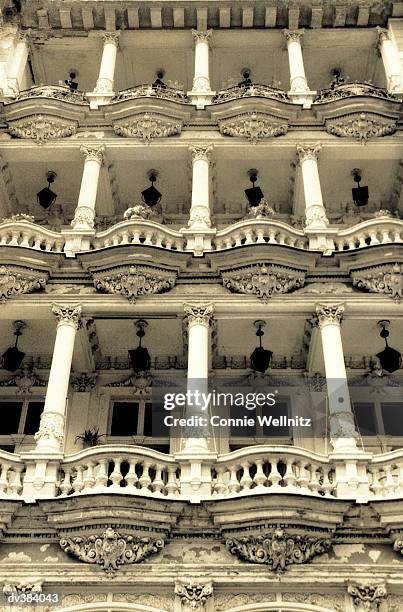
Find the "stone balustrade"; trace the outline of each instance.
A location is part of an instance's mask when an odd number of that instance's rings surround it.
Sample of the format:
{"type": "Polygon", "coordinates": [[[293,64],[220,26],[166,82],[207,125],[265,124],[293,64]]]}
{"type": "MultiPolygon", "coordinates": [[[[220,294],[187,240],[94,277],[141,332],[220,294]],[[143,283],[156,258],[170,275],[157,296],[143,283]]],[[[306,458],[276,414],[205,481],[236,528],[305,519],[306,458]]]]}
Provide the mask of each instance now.
{"type": "Polygon", "coordinates": [[[382,244],[399,243],[403,243],[403,220],[386,216],[364,221],[356,225],[343,229],[335,230],[334,244],[336,251],[341,251],[352,250],[382,244]]]}
{"type": "Polygon", "coordinates": [[[255,97],[267,98],[286,102],[290,102],[290,99],[287,93],[283,90],[279,88],[263,84],[250,84],[252,85],[244,86],[237,85],[218,91],[213,100],[214,104],[226,102],[242,98],[255,97]]]}
{"type": "Polygon", "coordinates": [[[25,247],[50,252],[62,252],[64,247],[65,241],[61,234],[26,220],[21,220],[7,219],[0,223],[0,245],[25,247]]]}
{"type": "Polygon", "coordinates": [[[369,487],[371,494],[371,499],[385,499],[401,498],[403,495],[403,449],[393,451],[374,456],[371,462],[367,467],[367,471],[369,476],[369,487]]]}
{"type": "Polygon", "coordinates": [[[18,498],[22,491],[23,486],[22,483],[23,473],[25,470],[25,465],[18,455],[1,450],[0,451],[0,498],[18,498]]]}
{"type": "Polygon", "coordinates": [[[105,445],[87,449],[66,457],[61,466],[61,475],[59,489],[62,496],[104,492],[114,492],[130,494],[177,497],[180,492],[179,468],[174,459],[170,456],[150,449],[126,446],[105,445]]]}
{"type": "Polygon", "coordinates": [[[263,493],[294,493],[325,497],[336,497],[335,469],[328,457],[291,447],[278,447],[263,446],[246,448],[223,455],[219,458],[212,471],[212,497],[232,497],[240,495],[263,493]]]}
{"type": "Polygon", "coordinates": [[[143,244],[147,246],[154,246],[170,250],[183,251],[185,246],[186,241],[181,233],[151,220],[133,220],[123,221],[97,234],[93,240],[91,245],[93,249],[100,249],[118,245],[133,244],[143,244]]]}
{"type": "Polygon", "coordinates": [[[21,91],[15,99],[6,101],[5,104],[13,104],[15,101],[30,100],[37,98],[49,98],[55,100],[59,100],[70,103],[84,105],[88,104],[88,100],[86,98],[84,93],[79,91],[72,91],[68,86],[62,85],[57,86],[53,85],[41,85],[37,86],[34,86],[28,89],[21,91]]]}
{"type": "Polygon", "coordinates": [[[156,87],[150,84],[141,84],[121,91],[110,101],[113,103],[134,99],[152,97],[177,102],[184,104],[189,104],[190,101],[184,90],[178,87],[156,87]]]}
{"type": "Polygon", "coordinates": [[[308,249],[308,240],[303,231],[294,228],[286,223],[276,220],[243,220],[218,231],[214,240],[215,250],[219,251],[243,245],[260,244],[264,243],[282,245],[303,249],[308,249]]]}

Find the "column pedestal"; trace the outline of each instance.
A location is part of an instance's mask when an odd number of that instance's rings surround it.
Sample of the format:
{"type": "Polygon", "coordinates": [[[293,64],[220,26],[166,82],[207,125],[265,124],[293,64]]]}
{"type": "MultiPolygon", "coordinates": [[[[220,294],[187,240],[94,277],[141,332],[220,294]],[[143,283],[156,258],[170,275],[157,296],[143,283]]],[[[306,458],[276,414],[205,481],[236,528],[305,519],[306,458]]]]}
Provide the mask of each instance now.
{"type": "Polygon", "coordinates": [[[209,70],[209,44],[212,34],[212,30],[204,31],[191,30],[195,41],[195,59],[194,76],[192,90],[187,94],[198,109],[203,109],[206,105],[211,104],[212,100],[216,93],[211,90],[209,70]]]}

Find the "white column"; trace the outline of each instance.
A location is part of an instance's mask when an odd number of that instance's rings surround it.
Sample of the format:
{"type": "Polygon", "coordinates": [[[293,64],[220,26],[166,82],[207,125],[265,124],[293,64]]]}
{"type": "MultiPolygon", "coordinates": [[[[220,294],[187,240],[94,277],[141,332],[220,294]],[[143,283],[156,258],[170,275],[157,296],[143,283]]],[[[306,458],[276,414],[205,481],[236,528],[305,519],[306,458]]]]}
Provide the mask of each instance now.
{"type": "Polygon", "coordinates": [[[378,48],[382,58],[386,77],[388,91],[393,92],[401,89],[401,65],[399,51],[387,30],[377,26],[378,40],[378,48]]]}
{"type": "Polygon", "coordinates": [[[330,432],[331,442],[335,451],[356,450],[356,440],[358,436],[352,411],[346,373],[341,335],[341,322],[344,311],[344,304],[316,304],[316,310],[321,336],[328,394],[330,421],[330,432]]]}
{"type": "Polygon", "coordinates": [[[329,222],[326,216],[326,212],[323,201],[318,168],[318,158],[321,147],[317,144],[297,144],[297,153],[302,175],[305,204],[306,228],[313,230],[320,230],[326,228],[329,222]]]}
{"type": "Polygon", "coordinates": [[[85,230],[91,230],[94,228],[95,208],[100,170],[104,159],[105,145],[93,146],[82,145],[80,150],[85,159],[83,172],[78,202],[74,217],[71,224],[74,229],[85,230]]]}
{"type": "MultiPolygon", "coordinates": [[[[209,355],[210,333],[210,325],[214,310],[213,304],[184,304],[184,310],[187,317],[188,331],[188,354],[187,387],[188,391],[206,393],[208,389],[209,355]]],[[[208,426],[200,428],[192,428],[188,429],[185,445],[185,450],[195,449],[199,451],[203,449],[208,450],[207,440],[204,434],[209,431],[208,426]]],[[[192,415],[209,419],[209,412],[201,410],[200,406],[194,405],[188,405],[186,413],[188,417],[192,415]]]]}
{"type": "Polygon", "coordinates": [[[20,32],[18,35],[17,43],[11,58],[7,67],[7,86],[9,95],[17,96],[22,88],[23,90],[23,79],[26,68],[29,51],[28,37],[27,33],[20,32]]]}
{"type": "Polygon", "coordinates": [[[188,223],[189,228],[202,230],[211,228],[210,207],[210,164],[211,154],[213,149],[212,145],[196,145],[190,147],[192,158],[192,190],[190,214],[190,218],[188,223]]]}
{"type": "Polygon", "coordinates": [[[288,55],[290,75],[290,88],[289,95],[295,103],[302,104],[306,107],[310,107],[316,92],[311,92],[306,79],[301,42],[304,32],[303,30],[284,30],[284,35],[286,39],[288,55]]]}
{"type": "Polygon", "coordinates": [[[90,92],[86,94],[90,101],[90,107],[95,110],[98,106],[108,104],[111,98],[115,95],[114,90],[114,81],[117,53],[119,42],[120,32],[102,32],[103,48],[101,62],[97,82],[94,91],[90,92]]]}
{"type": "Polygon", "coordinates": [[[212,34],[212,30],[204,31],[200,31],[192,30],[195,43],[194,62],[194,75],[192,91],[187,93],[191,97],[192,103],[196,104],[197,108],[204,108],[205,105],[211,103],[211,99],[215,94],[211,89],[210,81],[209,60],[209,44],[212,34]]]}
{"type": "Polygon", "coordinates": [[[36,451],[45,452],[61,452],[64,439],[67,397],[75,337],[79,326],[82,309],[80,305],[63,305],[53,304],[52,311],[58,321],[51,366],[47,388],[44,410],[42,414],[39,431],[34,435],[37,442],[36,451]]]}

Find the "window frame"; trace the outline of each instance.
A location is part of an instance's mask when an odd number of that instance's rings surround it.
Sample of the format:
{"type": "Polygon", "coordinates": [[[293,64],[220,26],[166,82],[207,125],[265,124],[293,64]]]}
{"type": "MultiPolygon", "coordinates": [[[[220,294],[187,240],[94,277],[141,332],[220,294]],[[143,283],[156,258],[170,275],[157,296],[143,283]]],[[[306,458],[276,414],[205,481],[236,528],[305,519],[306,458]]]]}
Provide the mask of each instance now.
{"type": "Polygon", "coordinates": [[[0,433],[0,445],[10,445],[10,439],[14,445],[26,440],[33,442],[35,434],[28,434],[24,433],[29,405],[31,402],[45,403],[45,397],[35,393],[31,394],[18,395],[14,393],[11,395],[2,394],[0,396],[0,405],[3,403],[22,403],[21,413],[17,432],[8,434],[4,434],[0,433]]]}
{"type": "Polygon", "coordinates": [[[116,394],[109,398],[109,407],[107,423],[107,431],[106,438],[108,444],[136,444],[149,447],[158,445],[170,447],[171,441],[169,435],[164,437],[148,436],[144,435],[145,414],[147,403],[152,410],[152,398],[149,396],[136,397],[116,394]],[[138,411],[137,430],[135,434],[130,434],[126,436],[119,436],[111,435],[111,429],[113,414],[114,403],[138,403],[138,411]]]}

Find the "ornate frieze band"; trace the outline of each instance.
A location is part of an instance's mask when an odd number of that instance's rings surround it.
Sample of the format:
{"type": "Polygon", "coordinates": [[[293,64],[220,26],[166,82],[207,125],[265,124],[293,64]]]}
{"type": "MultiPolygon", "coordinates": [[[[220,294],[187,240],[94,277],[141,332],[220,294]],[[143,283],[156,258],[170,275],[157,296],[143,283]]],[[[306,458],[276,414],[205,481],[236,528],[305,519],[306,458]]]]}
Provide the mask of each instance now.
{"type": "Polygon", "coordinates": [[[39,114],[26,117],[22,119],[8,122],[8,131],[12,136],[23,139],[31,139],[40,145],[45,144],[48,140],[52,140],[71,136],[75,134],[77,129],[77,122],[58,118],[52,115],[45,115],[39,114]]]}
{"type": "Polygon", "coordinates": [[[372,267],[363,270],[353,271],[351,274],[354,286],[359,289],[373,293],[383,294],[388,296],[398,303],[403,296],[403,281],[402,268],[401,264],[396,263],[393,265],[384,265],[372,267]]]}
{"type": "Polygon", "coordinates": [[[159,268],[151,266],[134,266],[119,267],[112,271],[110,270],[94,274],[93,281],[96,289],[103,292],[120,295],[127,298],[133,304],[140,295],[149,295],[162,293],[168,291],[174,287],[177,274],[173,271],[169,271],[159,268]]]}
{"type": "Polygon", "coordinates": [[[268,565],[271,570],[281,573],[285,571],[289,565],[306,563],[312,560],[312,558],[329,550],[331,543],[330,539],[304,535],[301,536],[287,533],[282,529],[276,529],[271,533],[259,536],[248,536],[235,539],[230,539],[226,541],[227,549],[233,554],[250,562],[255,563],[268,565]]]}
{"type": "Polygon", "coordinates": [[[380,116],[373,113],[356,113],[340,118],[326,121],[326,128],[327,132],[339,137],[348,137],[357,139],[364,143],[370,138],[386,136],[393,134],[396,130],[396,120],[380,116]]]}
{"type": "Polygon", "coordinates": [[[138,138],[147,143],[156,138],[163,138],[179,134],[181,133],[183,122],[177,119],[173,119],[162,114],[156,113],[143,113],[135,115],[131,118],[118,121],[114,124],[114,131],[118,136],[138,138]]]}
{"type": "Polygon", "coordinates": [[[85,537],[81,537],[65,538],[60,540],[60,545],[63,551],[76,557],[81,561],[87,563],[100,565],[109,577],[113,577],[121,565],[137,563],[143,561],[147,556],[159,552],[164,546],[164,540],[145,537],[140,537],[120,534],[112,528],[107,528],[102,534],[85,537]]]}
{"type": "Polygon", "coordinates": [[[19,295],[26,294],[42,290],[45,286],[48,278],[40,274],[36,274],[32,271],[18,270],[20,269],[10,266],[0,266],[0,304],[6,302],[6,300],[14,296],[19,295]]]}
{"type": "Polygon", "coordinates": [[[288,130],[288,122],[280,121],[276,118],[266,113],[249,112],[219,121],[219,128],[221,133],[232,137],[247,138],[251,143],[255,144],[262,140],[267,138],[280,136],[286,134],[288,130]]]}
{"type": "Polygon", "coordinates": [[[223,285],[232,292],[238,293],[255,295],[265,301],[269,299],[274,295],[288,293],[303,286],[305,282],[305,273],[289,268],[267,264],[258,265],[241,268],[232,271],[222,272],[223,285]]]}

